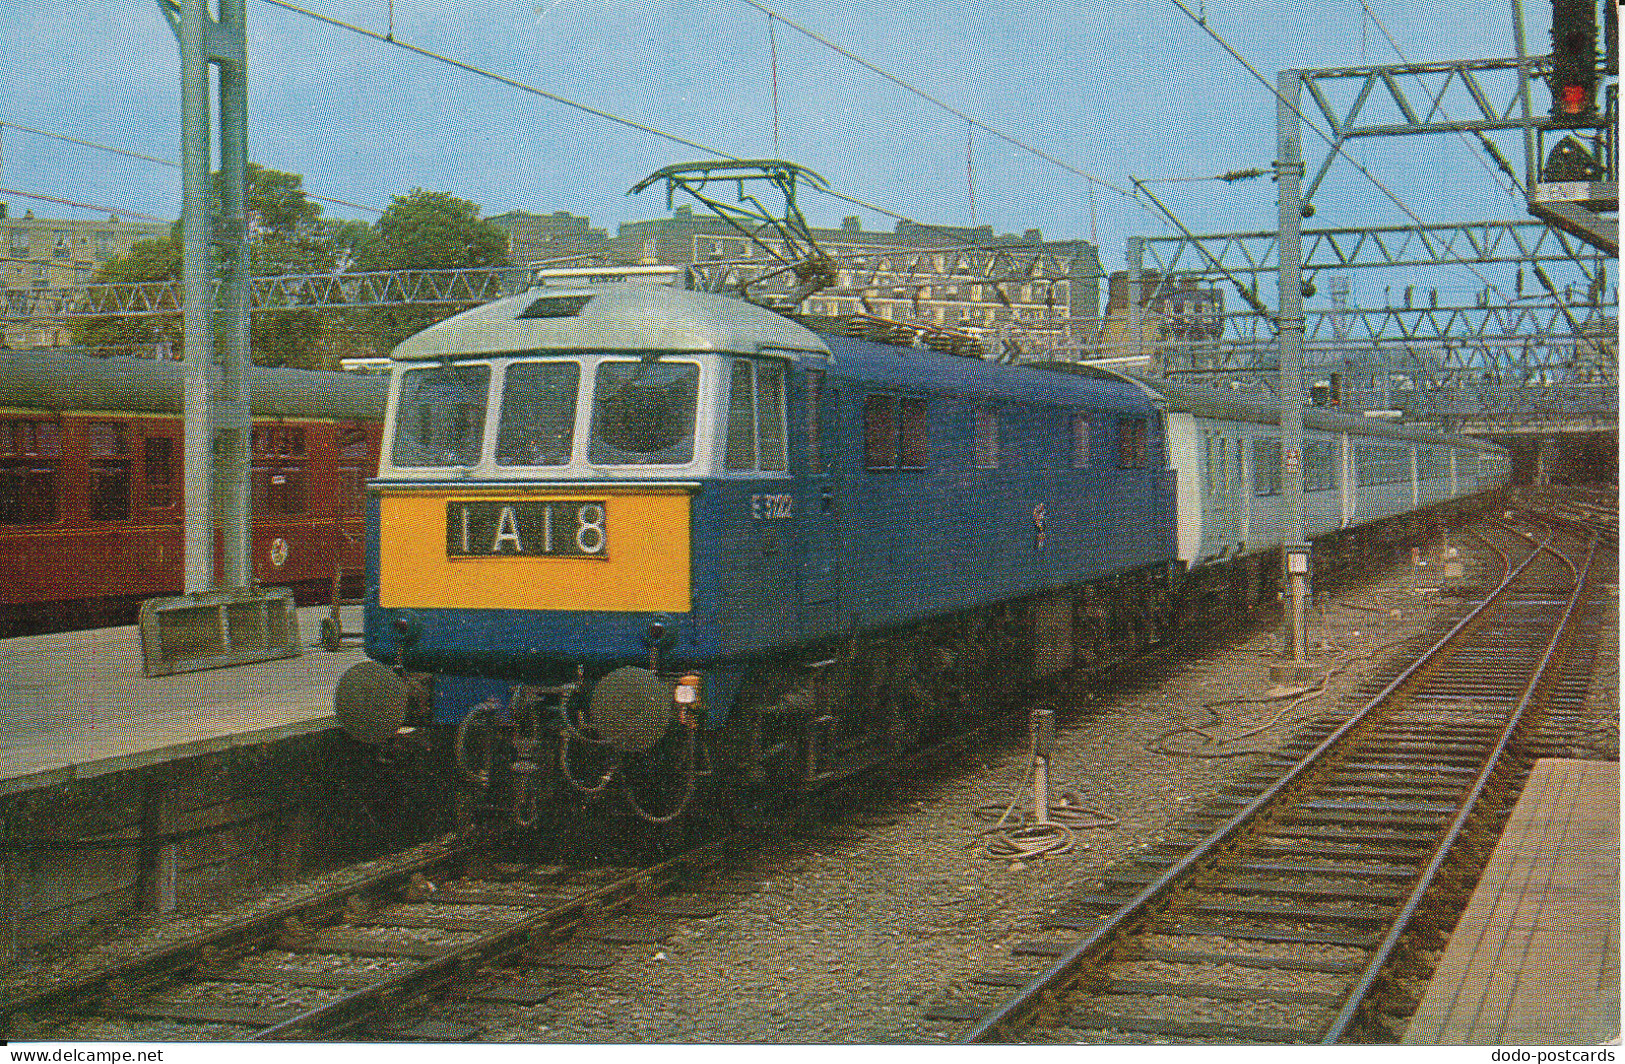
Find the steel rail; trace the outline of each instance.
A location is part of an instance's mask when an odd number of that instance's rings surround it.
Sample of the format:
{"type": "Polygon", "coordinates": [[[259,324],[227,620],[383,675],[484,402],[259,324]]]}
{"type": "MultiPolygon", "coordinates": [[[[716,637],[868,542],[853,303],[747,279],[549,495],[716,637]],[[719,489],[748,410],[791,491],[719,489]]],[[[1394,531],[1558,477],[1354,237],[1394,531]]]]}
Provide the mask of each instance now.
{"type": "Polygon", "coordinates": [[[1542,551],[1538,548],[1525,557],[1480,604],[1277,781],[1111,915],[1042,974],[1038,975],[956,1040],[962,1044],[997,1042],[1016,1023],[1045,1006],[1057,987],[1110,944],[1129,922],[1143,918],[1149,909],[1274,802],[1371,715],[1374,710],[1408,682],[1503,596],[1510,585],[1542,551]]]}
{"type": "Polygon", "coordinates": [[[1482,766],[1469,793],[1463,801],[1448,831],[1415,884],[1398,916],[1345,1000],[1343,1008],[1322,1037],[1322,1044],[1333,1044],[1339,1041],[1366,1005],[1367,996],[1422,904],[1426,895],[1473,815],[1477,805],[1519,728],[1531,703],[1567,633],[1574,613],[1583,597],[1595,554],[1596,540],[1593,536],[1583,567],[1578,566],[1567,556],[1544,544],[1531,556],[1530,561],[1542,551],[1552,553],[1567,565],[1575,579],[1575,586],[1563,615],[1549,639],[1544,653],[1498,740],[1482,766]]]}
{"type": "Polygon", "coordinates": [[[254,1041],[307,1040],[349,1029],[383,1004],[416,996],[453,981],[461,975],[524,948],[535,932],[550,928],[567,928],[596,912],[619,907],[603,903],[615,900],[629,903],[639,892],[670,882],[682,870],[719,859],[721,852],[738,838],[737,833],[712,842],[661,863],[623,876],[469,943],[396,976],[362,988],[255,1033],[245,1040],[254,1041]]]}
{"type": "Polygon", "coordinates": [[[95,996],[114,980],[143,983],[166,978],[196,964],[203,947],[228,948],[247,945],[279,933],[289,918],[321,919],[342,911],[346,898],[369,891],[392,889],[417,875],[474,857],[480,848],[475,842],[460,840],[445,851],[423,857],[364,882],[349,885],[261,913],[228,926],[203,933],[121,963],[0,1004],[0,1020],[8,1021],[15,1014],[53,1010],[95,996]]]}

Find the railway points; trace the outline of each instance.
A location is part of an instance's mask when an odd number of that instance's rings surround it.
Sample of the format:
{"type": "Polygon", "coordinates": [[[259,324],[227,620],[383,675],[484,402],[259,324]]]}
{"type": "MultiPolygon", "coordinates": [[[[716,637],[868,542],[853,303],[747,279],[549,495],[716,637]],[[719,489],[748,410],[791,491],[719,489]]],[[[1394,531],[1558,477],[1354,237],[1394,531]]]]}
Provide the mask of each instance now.
{"type": "MultiPolygon", "coordinates": [[[[872,948],[879,941],[893,955],[901,986],[922,977],[915,949],[950,945],[964,953],[988,948],[965,945],[983,935],[976,925],[986,919],[1008,924],[1014,907],[1056,871],[984,875],[967,894],[953,877],[951,859],[927,806],[973,800],[957,769],[918,789],[910,787],[898,810],[882,818],[868,813],[858,825],[810,833],[784,850],[732,865],[730,885],[701,888],[702,905],[687,900],[692,891],[680,892],[665,914],[628,913],[564,929],[559,947],[541,969],[489,970],[477,993],[419,1006],[405,1023],[360,1028],[337,1037],[383,1037],[425,1040],[512,1038],[517,1031],[535,1040],[568,1040],[599,1037],[704,1038],[708,1020],[672,1020],[670,995],[655,989],[678,971],[689,987],[709,985],[705,967],[757,935],[812,935],[808,941],[786,946],[796,967],[817,964],[819,949],[850,931],[823,928],[819,898],[838,895],[849,908],[873,907],[872,880],[846,878],[840,872],[884,861],[884,852],[908,852],[930,864],[887,880],[886,917],[876,911],[864,933],[874,940],[833,967],[830,991],[875,1003],[875,1015],[865,1037],[928,1038],[929,1025],[918,1027],[920,1009],[897,1005],[898,983],[890,983],[872,948]],[[575,1018],[584,1003],[623,999],[628,993],[645,1002],[623,1020],[575,1018]],[[925,905],[915,922],[907,915],[917,905],[925,905]]],[[[345,926],[312,933],[308,941],[280,932],[265,957],[207,969],[214,981],[195,991],[181,989],[145,1005],[109,1003],[105,1008],[133,1018],[104,1020],[70,1028],[115,1037],[122,1029],[142,1038],[237,1038],[275,1029],[262,1021],[287,1022],[295,1016],[284,1004],[279,1014],[251,1004],[253,994],[273,992],[276,973],[262,966],[339,963],[326,947],[358,950],[379,937],[432,934],[416,921],[469,922],[470,930],[492,930],[499,912],[476,913],[469,905],[500,904],[501,883],[524,879],[517,870],[487,869],[459,874],[439,868],[428,877],[434,888],[408,892],[406,909],[371,909],[342,916],[345,926]],[[225,985],[245,998],[233,1011],[205,1000],[225,985]],[[186,1035],[187,1015],[251,1022],[201,1027],[186,1035]],[[170,1017],[137,1018],[141,1009],[170,1017]],[[473,890],[491,895],[481,898],[457,894],[473,890]],[[408,930],[387,930],[402,921],[408,930]]],[[[1392,647],[1427,616],[1452,617],[1460,608],[1436,595],[1418,592],[1408,565],[1400,564],[1376,599],[1355,597],[1331,607],[1338,620],[1326,627],[1326,637],[1347,641],[1355,631],[1378,647],[1392,647]]],[[[1131,763],[1153,724],[1131,706],[1113,706],[1092,725],[1121,738],[1100,756],[1131,763]]],[[[348,969],[325,969],[289,1000],[326,1003],[367,989],[344,974],[348,969]]],[[[837,1040],[853,1040],[838,1023],[790,1019],[770,1009],[758,1020],[752,1037],[775,1038],[774,1031],[826,1030],[837,1040]]],[[[1236,669],[1236,659],[1219,656],[1190,678],[1199,688],[1236,669]]],[[[1255,761],[1219,761],[1192,778],[1192,785],[1215,768],[1234,779],[1255,761]]],[[[1054,871],[1095,864],[1100,858],[1087,847],[1075,858],[1043,866],[1054,871]]],[[[1093,848],[1114,852],[1126,842],[1112,832],[1095,833],[1093,848]]],[[[1160,833],[1172,837],[1183,812],[1174,804],[1160,833]]],[[[319,611],[305,611],[306,643],[314,642],[319,611]]],[[[733,987],[745,1002],[764,988],[748,980],[733,987]]],[[[1259,659],[1258,634],[1240,647],[1242,658],[1259,659]]],[[[1164,689],[1140,693],[1151,704],[1177,696],[1164,689]]],[[[1034,946],[1005,931],[1005,950],[1034,946]]],[[[1148,829],[1143,810],[1129,819],[1136,831],[1148,829]]],[[[451,945],[471,934],[432,932],[451,945]]],[[[218,674],[241,677],[267,666],[251,666],[218,674]]],[[[49,1037],[47,1028],[29,1028],[21,1037],[49,1037]]],[[[383,966],[404,972],[408,963],[402,958],[383,966]]],[[[350,952],[352,966],[374,963],[350,952]]],[[[1022,757],[1013,747],[1005,769],[1022,757]]]]}

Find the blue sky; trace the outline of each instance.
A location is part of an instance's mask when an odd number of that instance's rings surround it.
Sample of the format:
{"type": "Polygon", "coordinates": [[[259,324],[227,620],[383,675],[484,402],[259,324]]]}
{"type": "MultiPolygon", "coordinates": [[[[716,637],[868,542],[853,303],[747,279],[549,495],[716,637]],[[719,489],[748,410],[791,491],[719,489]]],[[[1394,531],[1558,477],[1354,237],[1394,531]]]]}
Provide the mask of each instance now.
{"type": "MultiPolygon", "coordinates": [[[[767,5],[988,124],[1110,183],[1269,166],[1275,151],[1274,98],[1170,0],[1033,0],[1021,5],[940,0],[767,0],[767,5]]],[[[698,153],[269,5],[249,0],[250,158],[304,176],[308,191],[377,206],[415,187],[447,191],[480,204],[485,212],[571,210],[602,226],[664,214],[664,196],[652,190],[630,200],[623,193],[647,172],[698,153]]],[[[742,157],[774,155],[767,16],[739,0],[494,0],[478,4],[394,0],[395,37],[742,157]]],[[[13,0],[0,46],[0,119],[154,155],[179,155],[179,62],[176,42],[153,0],[13,0]]],[[[781,24],[777,29],[782,157],[815,169],[842,191],[927,223],[969,223],[965,124],[781,24]]],[[[1085,180],[979,132],[975,139],[977,220],[1009,233],[1039,226],[1049,238],[1097,237],[1107,268],[1121,267],[1125,237],[1170,232],[1155,214],[1110,191],[1097,188],[1093,214],[1085,180]]],[[[1357,0],[1186,0],[1271,80],[1278,69],[1397,62],[1394,50],[1357,0]]],[[[169,218],[179,213],[179,171],[4,129],[0,186],[169,218]]],[[[1448,136],[1366,142],[1356,154],[1427,222],[1527,217],[1465,143],[1448,136]]],[[[1471,0],[1367,0],[1412,61],[1512,55],[1511,4],[1471,0]]],[[[1163,185],[1157,193],[1199,232],[1274,228],[1274,185],[1262,181],[1163,185]]],[[[1398,222],[1400,214],[1348,166],[1338,166],[1321,195],[1314,225],[1398,222]]],[[[382,32],[387,28],[388,0],[310,0],[301,6],[382,32]]],[[[812,195],[803,204],[815,225],[859,212],[867,229],[891,229],[894,221],[812,195]]],[[[1530,50],[1546,51],[1549,5],[1530,0],[1526,14],[1530,50]]],[[[97,215],[11,196],[12,209],[51,217],[97,215]]],[[[1479,282],[1463,271],[1432,282],[1475,292],[1479,282]]],[[[1520,141],[1498,138],[1509,159],[1521,160],[1520,141]]],[[[329,215],[372,217],[329,205],[329,215]]]]}

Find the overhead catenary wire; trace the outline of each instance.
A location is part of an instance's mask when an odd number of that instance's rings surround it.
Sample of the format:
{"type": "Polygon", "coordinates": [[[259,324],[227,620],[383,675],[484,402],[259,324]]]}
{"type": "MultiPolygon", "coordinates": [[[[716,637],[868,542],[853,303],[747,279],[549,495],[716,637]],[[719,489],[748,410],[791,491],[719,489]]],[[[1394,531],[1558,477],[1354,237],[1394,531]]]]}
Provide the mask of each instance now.
{"type": "Polygon", "coordinates": [[[110,215],[115,215],[168,224],[171,220],[131,210],[115,208],[81,202],[64,198],[9,188],[0,187],[0,195],[18,196],[66,206],[95,211],[110,215]]]}
{"type": "Polygon", "coordinates": [[[958,109],[810,29],[801,25],[757,0],[740,0],[896,85],[979,129],[1049,163],[1137,202],[1133,192],[1052,156],[958,109]]]}
{"type": "MultiPolygon", "coordinates": [[[[744,162],[743,158],[703,143],[678,136],[653,126],[584,104],[481,67],[405,42],[391,33],[386,35],[308,9],[284,0],[261,0],[265,3],[453,67],[559,104],[698,151],[725,161],[744,162]]],[[[917,222],[911,217],[832,189],[811,186],[814,191],[879,215],[910,223],[966,246],[988,251],[1009,251],[1009,244],[987,245],[946,227],[917,222]]],[[[779,15],[778,20],[788,25],[794,25],[779,15]]]]}
{"type": "MultiPolygon", "coordinates": [[[[1298,117],[1301,122],[1336,153],[1342,156],[1418,227],[1416,231],[1418,238],[1431,253],[1438,254],[1434,242],[1426,233],[1426,224],[1401,198],[1357,160],[1347,153],[1345,142],[1335,140],[1325,132],[1294,102],[1284,98],[1278,88],[1220,34],[1208,24],[1204,14],[1201,18],[1187,6],[1184,0],[1170,1],[1208,34],[1235,59],[1279,101],[1298,117]]],[[[1498,284],[1488,278],[1470,262],[1452,251],[1449,256],[1456,262],[1465,267],[1490,289],[1498,292],[1505,301],[1511,302],[1498,284]]]]}
{"type": "MultiPolygon", "coordinates": [[[[104,152],[179,169],[181,164],[176,160],[154,156],[63,134],[31,127],[6,120],[0,120],[0,130],[8,128],[104,152]]],[[[307,190],[304,194],[311,199],[382,215],[382,209],[368,205],[313,193],[307,190]]]]}
{"type": "MultiPolygon", "coordinates": [[[[1473,147],[1464,131],[1457,130],[1457,135],[1468,148],[1471,155],[1490,175],[1500,189],[1509,195],[1518,196],[1523,194],[1522,186],[1504,165],[1504,161],[1485,134],[1479,133],[1479,140],[1485,151],[1492,152],[1503,165],[1501,172],[1506,174],[1513,183],[1512,189],[1502,185],[1496,169],[1491,167],[1473,147]]],[[[1379,28],[1403,64],[1411,65],[1411,61],[1389,29],[1372,8],[1367,0],[1360,0],[1363,12],[1379,28]]],[[[1454,121],[1445,111],[1441,100],[1438,106],[1439,114],[1447,121],[1454,121]]],[[[1415,73],[1418,82],[1425,84],[1420,73],[1415,73]]]]}

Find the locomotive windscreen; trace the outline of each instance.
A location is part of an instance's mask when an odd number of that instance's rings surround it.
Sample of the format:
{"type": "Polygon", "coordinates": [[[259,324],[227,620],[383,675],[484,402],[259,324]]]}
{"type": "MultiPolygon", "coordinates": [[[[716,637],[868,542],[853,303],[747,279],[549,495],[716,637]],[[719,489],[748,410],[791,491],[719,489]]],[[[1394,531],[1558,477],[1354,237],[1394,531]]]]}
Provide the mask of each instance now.
{"type": "Polygon", "coordinates": [[[501,421],[498,434],[496,456],[498,463],[505,466],[564,465],[571,460],[580,373],[579,365],[574,362],[512,363],[504,373],[501,421]]]}
{"type": "Polygon", "coordinates": [[[699,370],[693,362],[600,362],[596,375],[592,430],[588,458],[594,464],[642,464],[681,465],[692,460],[699,370]]]}
{"type": "Polygon", "coordinates": [[[476,466],[480,461],[490,370],[488,366],[450,366],[411,370],[403,374],[391,456],[394,466],[476,466]]]}

